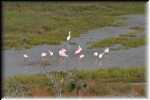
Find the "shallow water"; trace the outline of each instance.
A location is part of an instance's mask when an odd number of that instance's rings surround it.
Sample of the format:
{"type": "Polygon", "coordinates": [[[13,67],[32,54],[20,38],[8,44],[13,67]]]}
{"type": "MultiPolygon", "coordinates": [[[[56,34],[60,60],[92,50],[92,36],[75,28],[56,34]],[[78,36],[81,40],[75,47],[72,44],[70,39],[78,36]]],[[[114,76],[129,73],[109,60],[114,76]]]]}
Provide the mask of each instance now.
{"type": "Polygon", "coordinates": [[[109,55],[107,55],[100,61],[95,57],[91,56],[93,51],[103,52],[103,48],[95,49],[89,49],[87,48],[89,44],[97,40],[104,39],[110,37],[116,36],[120,34],[125,34],[131,30],[130,27],[137,26],[146,28],[145,27],[145,16],[141,15],[137,15],[135,16],[124,16],[123,18],[125,22],[125,24],[121,26],[111,27],[105,27],[101,29],[97,29],[89,31],[86,34],[82,34],[81,36],[77,38],[73,38],[70,42],[76,43],[73,45],[69,45],[69,43],[65,42],[60,45],[43,45],[34,47],[28,50],[16,51],[11,50],[7,50],[3,52],[3,58],[4,56],[3,62],[4,77],[6,77],[19,74],[28,74],[43,73],[43,72],[40,66],[40,56],[41,52],[48,52],[47,50],[49,49],[53,51],[55,56],[49,58],[50,64],[51,65],[46,66],[47,71],[58,70],[69,70],[74,68],[83,69],[94,68],[98,68],[105,67],[103,68],[118,67],[141,66],[145,66],[146,64],[146,46],[143,46],[126,50],[111,51],[109,55]],[[74,55],[73,54],[78,45],[76,44],[80,44],[83,48],[84,49],[83,54],[85,54],[85,58],[81,60],[76,56],[74,55]],[[70,57],[68,58],[63,59],[58,56],[58,50],[63,47],[68,48],[68,53],[70,57]],[[23,55],[26,52],[29,56],[29,61],[26,63],[24,62],[23,55]],[[26,64],[31,61],[30,65],[26,64]]]}

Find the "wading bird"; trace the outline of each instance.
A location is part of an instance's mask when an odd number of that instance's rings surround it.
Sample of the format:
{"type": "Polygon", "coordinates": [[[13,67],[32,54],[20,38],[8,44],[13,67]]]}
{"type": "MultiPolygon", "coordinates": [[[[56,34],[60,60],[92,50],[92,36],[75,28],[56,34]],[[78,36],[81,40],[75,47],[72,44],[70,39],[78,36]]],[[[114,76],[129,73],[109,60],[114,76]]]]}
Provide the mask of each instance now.
{"type": "Polygon", "coordinates": [[[80,45],[79,45],[77,50],[76,50],[74,54],[76,55],[80,53],[81,53],[82,49],[83,50],[80,45]]]}
{"type": "Polygon", "coordinates": [[[82,59],[86,56],[83,54],[82,54],[78,57],[81,59],[82,59]]]}
{"type": "Polygon", "coordinates": [[[104,53],[100,53],[98,56],[99,59],[102,59],[104,57],[104,53]]]}
{"type": "Polygon", "coordinates": [[[41,56],[42,58],[47,56],[47,53],[43,52],[42,51],[41,56]]]}
{"type": "Polygon", "coordinates": [[[68,42],[71,38],[71,32],[70,31],[68,33],[67,40],[68,42]]]}
{"type": "Polygon", "coordinates": [[[93,55],[94,56],[98,57],[96,56],[98,56],[98,52],[94,52],[93,55]]]}
{"type": "Polygon", "coordinates": [[[98,59],[96,59],[96,65],[98,61],[101,66],[101,60],[104,56],[105,53],[104,52],[102,53],[94,52],[93,55],[94,56],[98,59]]]}
{"type": "Polygon", "coordinates": [[[67,49],[68,49],[72,48],[70,46],[71,35],[71,31],[68,32],[67,40],[68,44],[67,42],[67,49]]]}
{"type": "Polygon", "coordinates": [[[29,60],[29,56],[26,54],[23,55],[24,59],[24,63],[25,61],[27,63],[29,60]]]}
{"type": "Polygon", "coordinates": [[[98,60],[99,59],[97,59],[99,54],[97,53],[99,52],[94,52],[93,55],[94,56],[96,57],[95,64],[97,64],[98,60]]]}
{"type": "Polygon", "coordinates": [[[41,63],[43,66],[48,64],[48,60],[47,55],[49,55],[45,52],[42,52],[41,55],[41,63]]]}
{"type": "Polygon", "coordinates": [[[55,55],[54,54],[51,50],[48,50],[48,51],[50,55],[51,56],[55,55]]]}
{"type": "Polygon", "coordinates": [[[102,54],[101,52],[98,56],[99,60],[99,65],[102,65],[102,61],[101,61],[104,56],[104,51],[102,54]]]}
{"type": "Polygon", "coordinates": [[[104,53],[107,54],[111,51],[110,50],[107,46],[107,48],[105,48],[104,53]]]}
{"type": "Polygon", "coordinates": [[[30,57],[26,54],[23,55],[24,59],[28,59],[30,57]]]}
{"type": "Polygon", "coordinates": [[[64,58],[68,58],[69,56],[66,54],[67,50],[63,48],[59,50],[60,62],[62,64],[64,60],[64,58]]]}
{"type": "Polygon", "coordinates": [[[81,65],[81,61],[84,59],[85,55],[84,54],[80,54],[79,56],[78,54],[78,61],[79,65],[81,65]]]}
{"type": "Polygon", "coordinates": [[[42,52],[41,55],[41,63],[40,61],[41,65],[40,67],[41,67],[43,72],[46,73],[47,73],[46,70],[47,72],[46,67],[49,63],[48,54],[46,52],[42,52]]]}
{"type": "Polygon", "coordinates": [[[67,50],[63,48],[59,50],[59,56],[64,57],[68,57],[68,55],[66,53],[67,50]]]}

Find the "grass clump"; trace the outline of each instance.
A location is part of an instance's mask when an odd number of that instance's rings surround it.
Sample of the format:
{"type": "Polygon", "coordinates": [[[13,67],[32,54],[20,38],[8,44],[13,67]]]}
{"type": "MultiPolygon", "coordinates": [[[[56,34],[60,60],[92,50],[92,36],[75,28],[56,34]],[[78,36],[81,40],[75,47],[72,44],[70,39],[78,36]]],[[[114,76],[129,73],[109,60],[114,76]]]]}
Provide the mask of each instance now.
{"type": "Polygon", "coordinates": [[[97,48],[111,46],[118,44],[126,48],[135,48],[146,44],[146,37],[140,36],[142,37],[137,37],[137,35],[139,35],[142,30],[143,33],[143,29],[135,29],[137,30],[131,31],[130,32],[126,34],[122,34],[118,36],[104,39],[96,42],[90,45],[89,48],[97,48]]]}
{"type": "Polygon", "coordinates": [[[145,69],[141,67],[137,67],[139,68],[114,68],[106,69],[90,70],[79,70],[81,71],[77,72],[77,76],[79,76],[83,78],[84,79],[98,79],[104,81],[102,80],[107,81],[118,81],[116,82],[121,81],[130,82],[130,81],[134,82],[135,81],[145,81],[144,77],[145,75],[144,70],[145,72],[145,69]]]}

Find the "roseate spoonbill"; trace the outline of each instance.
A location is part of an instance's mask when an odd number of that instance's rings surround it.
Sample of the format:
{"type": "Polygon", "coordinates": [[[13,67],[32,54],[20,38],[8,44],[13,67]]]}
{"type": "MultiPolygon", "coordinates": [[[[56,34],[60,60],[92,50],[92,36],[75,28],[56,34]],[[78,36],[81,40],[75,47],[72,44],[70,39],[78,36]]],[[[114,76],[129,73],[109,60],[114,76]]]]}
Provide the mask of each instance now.
{"type": "Polygon", "coordinates": [[[76,50],[74,54],[77,55],[78,54],[83,50],[80,45],[79,45],[77,50],[76,50]]]}
{"type": "Polygon", "coordinates": [[[64,57],[68,57],[68,55],[66,53],[67,50],[63,48],[59,50],[59,56],[64,57]]]}
{"type": "Polygon", "coordinates": [[[66,53],[67,50],[64,48],[62,48],[61,51],[66,53]]]}
{"type": "Polygon", "coordinates": [[[67,50],[63,48],[59,50],[60,62],[61,64],[63,62],[64,58],[68,58],[69,56],[66,54],[67,50]]]}
{"type": "Polygon", "coordinates": [[[68,33],[67,40],[68,42],[71,38],[71,36],[70,32],[71,34],[70,30],[68,33]]]}

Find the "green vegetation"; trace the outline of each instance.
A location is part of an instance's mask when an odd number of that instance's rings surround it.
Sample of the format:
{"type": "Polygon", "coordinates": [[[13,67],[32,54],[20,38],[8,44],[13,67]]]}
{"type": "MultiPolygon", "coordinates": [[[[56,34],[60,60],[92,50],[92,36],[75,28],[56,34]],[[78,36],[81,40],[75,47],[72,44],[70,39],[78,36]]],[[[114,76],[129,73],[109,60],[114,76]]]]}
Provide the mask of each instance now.
{"type": "Polygon", "coordinates": [[[145,81],[144,78],[144,74],[145,70],[144,72],[145,69],[142,67],[138,67],[136,68],[114,68],[104,69],[88,70],[81,70],[76,73],[78,73],[77,76],[79,76],[84,79],[98,79],[106,81],[110,80],[110,82],[112,81],[116,81],[114,82],[119,81],[117,82],[122,81],[128,82],[132,81],[130,82],[141,81],[145,81]]]}
{"type": "Polygon", "coordinates": [[[135,48],[146,44],[146,37],[144,35],[142,36],[137,36],[143,34],[143,29],[144,30],[143,28],[135,27],[136,28],[131,28],[135,30],[133,30],[126,34],[122,34],[118,36],[104,39],[96,42],[90,45],[89,48],[97,48],[111,46],[118,44],[119,44],[126,48],[135,48]]]}
{"type": "MultiPolygon", "coordinates": [[[[84,70],[75,70],[61,73],[64,75],[64,82],[61,86],[63,90],[63,95],[66,96],[93,96],[120,96],[125,95],[123,96],[132,95],[131,92],[133,92],[134,85],[137,83],[143,83],[141,84],[140,85],[140,96],[145,96],[145,84],[142,84],[146,82],[145,73],[145,68],[143,67],[131,67],[129,68],[116,68],[104,69],[84,70]],[[71,73],[73,74],[68,74],[71,73]]],[[[52,80],[48,80],[48,78],[44,75],[39,74],[37,75],[21,75],[13,77],[11,77],[4,81],[5,82],[4,86],[4,90],[5,96],[54,96],[55,92],[52,86],[52,80]]],[[[60,75],[56,77],[63,77],[60,75]]],[[[58,80],[62,78],[57,78],[58,80]]],[[[58,73],[60,72],[56,72],[54,73],[58,73]]]]}
{"type": "Polygon", "coordinates": [[[11,96],[21,96],[26,95],[26,96],[30,95],[30,90],[31,92],[33,88],[38,88],[36,87],[40,88],[43,87],[43,88],[45,87],[50,90],[50,87],[48,85],[48,81],[47,77],[44,76],[46,75],[37,75],[37,76],[35,75],[31,76],[33,75],[29,76],[28,76],[21,75],[17,76],[9,78],[10,79],[6,81],[4,85],[5,85],[7,89],[6,90],[4,93],[5,94],[6,92],[6,95],[11,96]]]}
{"type": "Polygon", "coordinates": [[[70,29],[72,32],[73,37],[76,37],[85,32],[91,29],[95,28],[99,28],[107,26],[118,25],[120,25],[119,16],[123,15],[132,14],[141,14],[145,13],[145,2],[116,2],[118,3],[112,2],[93,2],[87,3],[83,2],[48,2],[44,3],[40,2],[37,3],[33,2],[4,2],[3,5],[3,13],[4,13],[3,17],[4,27],[3,25],[4,31],[4,48],[8,49],[11,48],[30,48],[33,46],[43,44],[59,44],[64,41],[67,34],[70,29]]]}

